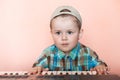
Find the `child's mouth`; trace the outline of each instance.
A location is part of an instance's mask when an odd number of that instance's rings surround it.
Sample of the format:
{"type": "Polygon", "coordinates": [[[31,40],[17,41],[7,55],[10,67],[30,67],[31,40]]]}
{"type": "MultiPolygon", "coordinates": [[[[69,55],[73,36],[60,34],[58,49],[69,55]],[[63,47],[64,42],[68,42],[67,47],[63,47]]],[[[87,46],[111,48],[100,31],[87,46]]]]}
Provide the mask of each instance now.
{"type": "Polygon", "coordinates": [[[63,43],[62,46],[68,46],[68,43],[63,43]]]}

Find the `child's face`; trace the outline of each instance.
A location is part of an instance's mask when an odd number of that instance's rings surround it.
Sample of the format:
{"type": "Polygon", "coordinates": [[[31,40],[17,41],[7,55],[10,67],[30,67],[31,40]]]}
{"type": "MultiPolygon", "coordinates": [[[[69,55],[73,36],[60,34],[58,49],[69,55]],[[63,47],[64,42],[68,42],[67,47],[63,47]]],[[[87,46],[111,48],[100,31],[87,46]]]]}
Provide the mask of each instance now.
{"type": "Polygon", "coordinates": [[[60,17],[55,17],[57,18],[53,19],[51,26],[52,24],[51,31],[52,35],[55,45],[61,50],[66,53],[68,53],[75,47],[78,42],[79,38],[79,33],[80,33],[77,23],[75,22],[75,18],[71,16],[64,17],[58,16],[60,17]]]}

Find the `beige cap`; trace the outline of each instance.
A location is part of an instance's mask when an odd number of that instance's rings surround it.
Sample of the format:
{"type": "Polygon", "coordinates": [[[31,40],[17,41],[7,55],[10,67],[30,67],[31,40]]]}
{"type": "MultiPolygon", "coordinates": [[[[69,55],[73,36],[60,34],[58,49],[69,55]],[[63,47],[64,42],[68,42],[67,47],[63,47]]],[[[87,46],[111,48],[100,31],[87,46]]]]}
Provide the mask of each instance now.
{"type": "Polygon", "coordinates": [[[82,25],[82,19],[79,13],[76,9],[71,6],[61,6],[57,8],[56,9],[53,13],[51,17],[51,19],[52,19],[57,16],[63,14],[69,14],[75,16],[80,22],[82,25]],[[66,10],[68,11],[63,11],[66,10]]]}

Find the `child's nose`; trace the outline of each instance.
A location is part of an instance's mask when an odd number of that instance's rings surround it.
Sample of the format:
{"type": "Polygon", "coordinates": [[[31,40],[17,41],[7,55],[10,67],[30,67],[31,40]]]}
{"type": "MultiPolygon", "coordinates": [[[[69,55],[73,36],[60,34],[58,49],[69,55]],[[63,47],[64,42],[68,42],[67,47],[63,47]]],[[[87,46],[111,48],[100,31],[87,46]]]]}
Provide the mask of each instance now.
{"type": "Polygon", "coordinates": [[[67,35],[65,34],[62,35],[62,40],[67,40],[67,35]]]}

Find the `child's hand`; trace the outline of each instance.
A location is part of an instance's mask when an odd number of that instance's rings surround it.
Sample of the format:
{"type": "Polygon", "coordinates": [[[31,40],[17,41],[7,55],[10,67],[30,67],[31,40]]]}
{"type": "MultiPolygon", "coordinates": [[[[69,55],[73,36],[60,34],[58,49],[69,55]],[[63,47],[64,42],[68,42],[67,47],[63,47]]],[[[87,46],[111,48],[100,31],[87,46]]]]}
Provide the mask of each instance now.
{"type": "Polygon", "coordinates": [[[108,74],[109,68],[104,65],[99,65],[95,67],[89,70],[92,71],[98,71],[96,72],[100,75],[104,74],[108,74]]]}
{"type": "Polygon", "coordinates": [[[28,72],[31,74],[35,74],[39,75],[42,71],[48,71],[49,69],[48,68],[44,68],[40,66],[36,67],[35,67],[31,70],[33,71],[28,72]]]}

